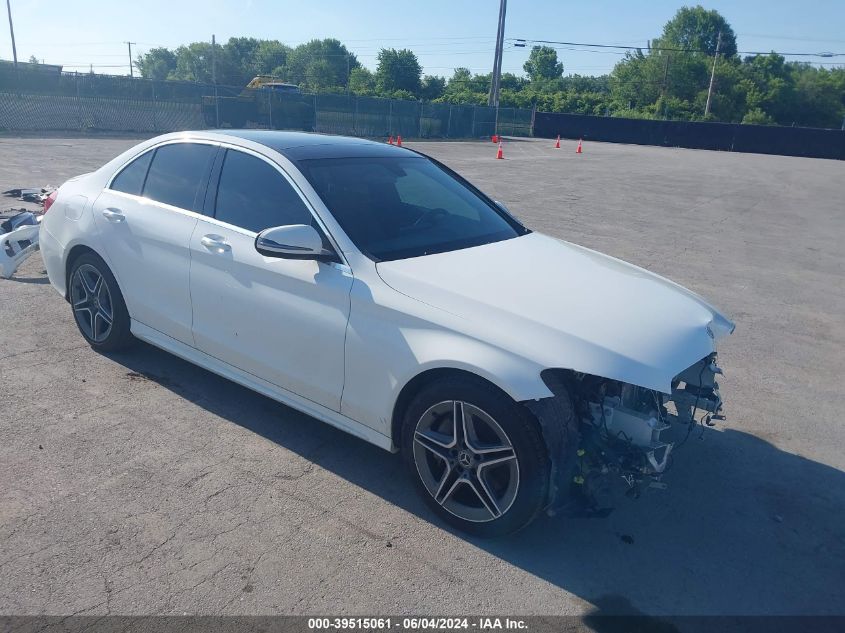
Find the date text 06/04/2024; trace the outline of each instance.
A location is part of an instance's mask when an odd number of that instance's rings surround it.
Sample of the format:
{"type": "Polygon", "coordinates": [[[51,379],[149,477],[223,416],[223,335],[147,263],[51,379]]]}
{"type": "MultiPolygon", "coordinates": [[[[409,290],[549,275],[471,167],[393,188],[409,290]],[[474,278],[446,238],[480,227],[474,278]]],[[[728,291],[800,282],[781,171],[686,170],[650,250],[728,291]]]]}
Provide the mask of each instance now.
{"type": "Polygon", "coordinates": [[[454,618],[442,617],[406,617],[402,618],[380,617],[326,617],[322,618],[308,618],[308,630],[391,630],[395,629],[410,630],[477,630],[481,631],[504,630],[524,630],[528,628],[526,622],[520,619],[491,617],[482,617],[475,619],[463,617],[454,618]]]}

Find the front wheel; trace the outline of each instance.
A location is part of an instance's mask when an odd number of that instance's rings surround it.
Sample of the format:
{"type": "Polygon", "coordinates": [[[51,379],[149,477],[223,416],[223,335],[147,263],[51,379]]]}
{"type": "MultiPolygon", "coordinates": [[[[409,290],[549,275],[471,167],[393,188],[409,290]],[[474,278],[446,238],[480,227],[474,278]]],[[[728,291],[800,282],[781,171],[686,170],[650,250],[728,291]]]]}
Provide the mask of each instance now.
{"type": "Polygon", "coordinates": [[[85,253],[74,261],[70,274],[69,296],[75,320],[81,334],[92,347],[101,351],[117,351],[130,345],[133,340],[130,330],[130,318],[122,294],[112,273],[102,258],[93,253],[85,253]]]}
{"type": "Polygon", "coordinates": [[[435,382],[423,388],[408,407],[403,424],[402,449],[407,466],[420,492],[430,507],[444,520],[458,529],[480,536],[491,537],[512,533],[528,525],[540,511],[548,493],[549,465],[544,443],[537,424],[526,410],[502,392],[483,381],[470,378],[453,378],[435,382]]]}

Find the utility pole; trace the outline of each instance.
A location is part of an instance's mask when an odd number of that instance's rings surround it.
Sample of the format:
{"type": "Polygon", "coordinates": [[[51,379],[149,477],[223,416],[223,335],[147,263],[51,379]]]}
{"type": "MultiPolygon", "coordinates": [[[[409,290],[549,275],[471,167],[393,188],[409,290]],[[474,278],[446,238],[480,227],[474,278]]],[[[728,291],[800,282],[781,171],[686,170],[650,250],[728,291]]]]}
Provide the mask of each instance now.
{"type": "Polygon", "coordinates": [[[215,111],[215,123],[217,128],[220,128],[219,100],[216,77],[216,39],[215,34],[212,34],[212,49],[211,53],[212,69],[212,80],[214,93],[215,111]]]}
{"type": "Polygon", "coordinates": [[[500,6],[495,54],[490,93],[488,99],[488,107],[498,107],[499,95],[499,87],[501,71],[505,21],[506,7],[507,0],[500,0],[500,6]]]}
{"type": "Polygon", "coordinates": [[[664,121],[667,117],[668,108],[666,99],[667,91],[668,75],[670,59],[670,54],[667,52],[666,57],[662,89],[662,97],[664,109],[664,121]]]}
{"type": "Polygon", "coordinates": [[[15,71],[17,72],[17,58],[15,38],[14,34],[13,23],[10,5],[10,0],[6,0],[8,16],[11,38],[12,47],[13,51],[13,58],[15,71]]]}
{"type": "Polygon", "coordinates": [[[721,29],[718,34],[716,51],[712,68],[704,115],[706,117],[709,115],[710,111],[711,102],[714,83],[716,66],[720,51],[722,35],[721,29]]]}
{"type": "Polygon", "coordinates": [[[128,41],[126,42],[125,42],[128,46],[129,59],[130,77],[134,77],[133,63],[132,56],[132,48],[131,50],[132,45],[137,43],[130,42],[128,41]]]}

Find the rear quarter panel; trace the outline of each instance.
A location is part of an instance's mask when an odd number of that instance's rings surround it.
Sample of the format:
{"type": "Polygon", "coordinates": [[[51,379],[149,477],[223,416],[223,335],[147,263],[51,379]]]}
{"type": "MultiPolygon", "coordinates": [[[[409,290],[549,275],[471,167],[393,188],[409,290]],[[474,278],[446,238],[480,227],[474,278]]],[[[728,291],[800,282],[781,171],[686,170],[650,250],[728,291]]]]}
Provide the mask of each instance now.
{"type": "Polygon", "coordinates": [[[67,182],[60,187],[56,200],[42,220],[39,239],[42,256],[51,284],[62,296],[66,296],[66,273],[67,257],[75,245],[84,245],[101,254],[98,242],[98,235],[91,211],[91,207],[101,188],[93,173],[67,182]]]}

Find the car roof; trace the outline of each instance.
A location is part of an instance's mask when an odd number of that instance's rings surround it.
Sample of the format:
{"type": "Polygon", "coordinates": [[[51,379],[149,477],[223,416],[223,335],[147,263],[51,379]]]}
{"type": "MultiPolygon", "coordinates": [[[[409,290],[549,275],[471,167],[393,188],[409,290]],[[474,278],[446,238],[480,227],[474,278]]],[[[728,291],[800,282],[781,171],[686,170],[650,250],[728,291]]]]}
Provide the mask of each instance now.
{"type": "Polygon", "coordinates": [[[358,138],[315,133],[267,130],[214,130],[214,133],[235,137],[260,144],[278,152],[293,162],[302,160],[326,158],[378,157],[410,157],[418,155],[408,150],[389,144],[358,138]]]}

